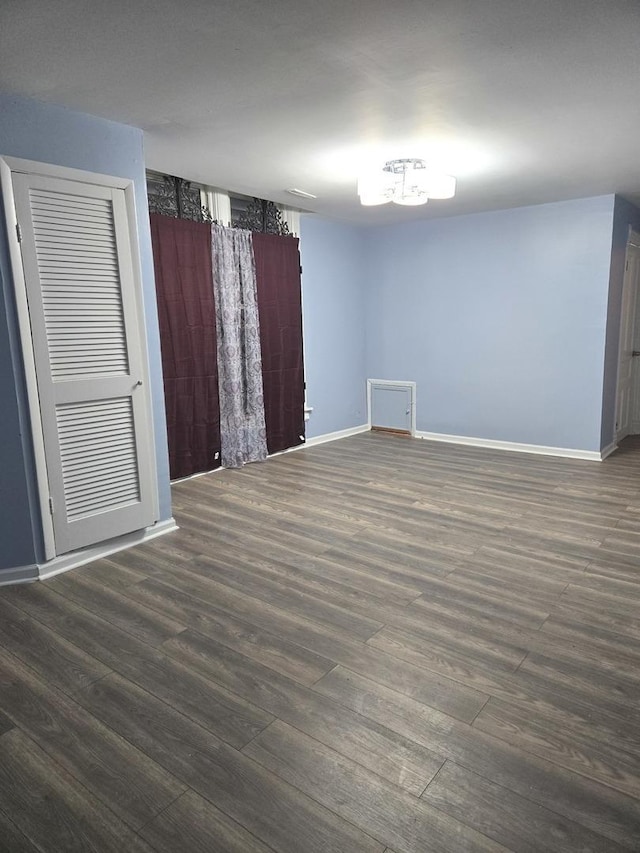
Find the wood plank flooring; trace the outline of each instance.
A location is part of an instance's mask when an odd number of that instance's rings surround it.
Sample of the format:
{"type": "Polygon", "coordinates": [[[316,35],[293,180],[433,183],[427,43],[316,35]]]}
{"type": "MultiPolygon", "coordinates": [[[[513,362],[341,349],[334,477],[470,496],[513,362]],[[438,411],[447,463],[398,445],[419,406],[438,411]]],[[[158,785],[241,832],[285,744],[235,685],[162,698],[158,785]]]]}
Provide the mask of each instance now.
{"type": "Polygon", "coordinates": [[[498,853],[640,851],[640,439],[630,439],[604,463],[504,453],[369,433],[174,485],[173,493],[178,532],[40,584],[0,589],[0,852],[130,851],[144,853],[498,853]]]}

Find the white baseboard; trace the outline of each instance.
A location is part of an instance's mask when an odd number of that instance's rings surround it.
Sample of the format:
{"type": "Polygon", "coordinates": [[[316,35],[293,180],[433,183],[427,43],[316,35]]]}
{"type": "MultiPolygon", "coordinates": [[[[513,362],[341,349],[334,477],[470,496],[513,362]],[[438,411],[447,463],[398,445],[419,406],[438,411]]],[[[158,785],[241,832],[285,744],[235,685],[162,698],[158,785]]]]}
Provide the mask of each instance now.
{"type": "Polygon", "coordinates": [[[218,468],[195,473],[187,476],[170,480],[170,484],[171,486],[185,482],[202,477],[213,474],[221,473],[222,471],[226,470],[224,467],[220,466],[218,468]]]}
{"type": "Polygon", "coordinates": [[[475,447],[507,451],[594,461],[601,461],[617,448],[614,444],[602,451],[591,451],[520,443],[455,435],[417,431],[416,438],[475,447]]]}
{"type": "Polygon", "coordinates": [[[613,442],[604,448],[600,451],[600,455],[601,461],[605,459],[619,448],[617,442],[613,442]]]}
{"type": "Polygon", "coordinates": [[[34,582],[38,580],[38,566],[35,564],[28,565],[0,570],[0,586],[34,582]]]}
{"type": "MultiPolygon", "coordinates": [[[[303,450],[307,447],[326,443],[370,430],[370,426],[366,424],[310,438],[298,445],[279,451],[269,454],[265,461],[286,454],[298,451],[303,450]]],[[[222,466],[214,470],[201,472],[182,478],[171,481],[171,485],[180,483],[207,475],[221,473],[227,470],[238,470],[236,469],[227,469],[222,466]]]]}
{"type": "Polygon", "coordinates": [[[363,424],[358,426],[325,434],[309,438],[302,444],[285,452],[302,450],[308,447],[325,443],[344,438],[371,430],[368,424],[363,424]]]}
{"type": "Polygon", "coordinates": [[[173,517],[140,531],[136,531],[68,554],[62,555],[37,566],[39,579],[46,579],[110,555],[117,552],[148,541],[179,529],[173,517]]]}

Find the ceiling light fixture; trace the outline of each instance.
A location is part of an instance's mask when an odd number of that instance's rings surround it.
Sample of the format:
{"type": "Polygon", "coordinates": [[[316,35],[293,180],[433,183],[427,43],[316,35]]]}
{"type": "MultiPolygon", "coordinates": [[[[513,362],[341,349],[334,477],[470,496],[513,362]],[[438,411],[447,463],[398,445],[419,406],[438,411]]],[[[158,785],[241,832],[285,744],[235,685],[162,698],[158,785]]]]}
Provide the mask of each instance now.
{"type": "Polygon", "coordinates": [[[397,204],[410,206],[426,204],[429,199],[446,199],[455,196],[456,179],[452,176],[436,172],[428,168],[424,160],[416,158],[388,160],[383,167],[361,176],[358,181],[358,193],[362,205],[370,206],[393,202],[397,204]]]}

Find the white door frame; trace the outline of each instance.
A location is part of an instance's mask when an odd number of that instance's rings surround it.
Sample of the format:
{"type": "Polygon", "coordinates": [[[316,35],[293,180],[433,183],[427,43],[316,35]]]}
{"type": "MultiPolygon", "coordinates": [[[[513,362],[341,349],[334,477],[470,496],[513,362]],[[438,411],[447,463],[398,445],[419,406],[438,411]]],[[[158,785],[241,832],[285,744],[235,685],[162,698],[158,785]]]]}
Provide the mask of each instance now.
{"type": "MultiPolygon", "coordinates": [[[[123,190],[127,211],[132,262],[141,282],[141,266],[138,240],[134,185],[132,180],[7,156],[0,156],[0,188],[2,192],[17,315],[26,382],[28,406],[35,463],[38,500],[44,548],[44,560],[52,560],[56,555],[53,523],[49,503],[50,497],[43,430],[40,412],[40,403],[27,297],[27,290],[22,261],[12,177],[13,173],[25,173],[100,185],[123,190]]],[[[141,289],[136,288],[135,298],[137,303],[141,340],[141,352],[145,376],[149,375],[144,306],[141,289]]],[[[154,433],[151,427],[148,438],[151,458],[155,460],[155,446],[154,433]]],[[[157,481],[153,493],[155,518],[159,513],[157,487],[157,481]]]]}
{"type": "Polygon", "coordinates": [[[416,381],[411,381],[389,380],[367,379],[367,417],[368,427],[371,431],[372,425],[372,387],[380,385],[407,389],[410,391],[411,425],[411,436],[415,437],[416,431],[416,381]]]}
{"type": "MultiPolygon", "coordinates": [[[[620,337],[619,342],[614,421],[614,441],[616,445],[622,437],[622,430],[619,426],[620,412],[620,401],[621,369],[624,350],[624,339],[623,335],[626,319],[624,315],[625,305],[629,304],[625,298],[625,287],[629,287],[627,273],[630,253],[636,253],[637,270],[640,269],[640,234],[629,227],[629,234],[626,246],[624,268],[623,291],[621,295],[621,310],[619,326],[620,337]]],[[[631,434],[634,426],[634,414],[637,408],[640,397],[638,385],[640,378],[640,367],[635,359],[631,368],[631,400],[629,404],[630,431],[625,434],[631,434]]],[[[640,304],[640,275],[636,273],[637,277],[633,285],[637,290],[631,301],[632,321],[634,325],[632,339],[635,344],[638,331],[637,315],[640,304]]]]}

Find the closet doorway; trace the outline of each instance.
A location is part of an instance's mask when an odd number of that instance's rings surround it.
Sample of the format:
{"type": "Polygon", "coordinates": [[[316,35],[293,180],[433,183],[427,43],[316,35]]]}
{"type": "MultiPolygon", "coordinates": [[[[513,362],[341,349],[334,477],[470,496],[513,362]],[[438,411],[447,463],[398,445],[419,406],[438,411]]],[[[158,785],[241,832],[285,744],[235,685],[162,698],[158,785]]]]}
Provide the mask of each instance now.
{"type": "Polygon", "coordinates": [[[158,502],[141,287],[132,181],[5,157],[0,164],[23,358],[25,368],[45,557],[46,561],[69,552],[151,526],[158,518],[158,502]]]}

